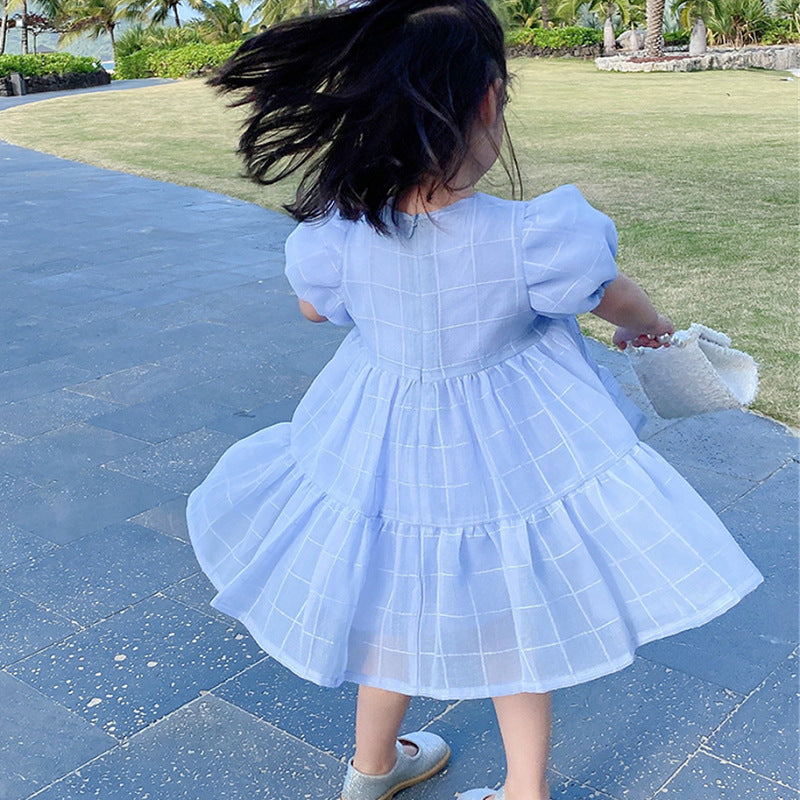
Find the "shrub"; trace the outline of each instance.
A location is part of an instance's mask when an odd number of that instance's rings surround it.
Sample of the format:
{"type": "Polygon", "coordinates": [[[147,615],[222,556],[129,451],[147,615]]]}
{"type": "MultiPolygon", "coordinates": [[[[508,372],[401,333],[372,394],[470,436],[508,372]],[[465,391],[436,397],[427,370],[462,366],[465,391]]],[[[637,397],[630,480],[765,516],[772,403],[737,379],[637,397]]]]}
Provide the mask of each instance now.
{"type": "Polygon", "coordinates": [[[153,25],[146,27],[140,24],[130,25],[117,39],[115,53],[117,60],[143,49],[174,49],[201,41],[199,27],[190,22],[180,28],[171,26],[153,25]]]}
{"type": "Polygon", "coordinates": [[[791,19],[771,19],[767,29],[761,39],[761,44],[787,44],[800,42],[800,38],[791,19]]]}
{"type": "Polygon", "coordinates": [[[663,34],[664,44],[667,46],[679,47],[677,46],[689,46],[691,34],[690,31],[674,31],[672,32],[666,32],[663,34]]]}
{"type": "Polygon", "coordinates": [[[528,46],[551,50],[568,49],[601,43],[603,38],[602,31],[589,28],[574,26],[556,28],[519,28],[508,31],[506,35],[506,44],[511,47],[520,46],[528,46]]]}
{"type": "Polygon", "coordinates": [[[754,44],[758,42],[768,29],[770,19],[767,13],[763,0],[716,0],[712,5],[711,12],[706,19],[706,24],[711,35],[713,43],[723,43],[739,48],[749,44],[754,44]]]}
{"type": "Polygon", "coordinates": [[[196,43],[173,49],[157,49],[147,48],[136,51],[119,59],[115,66],[116,77],[128,79],[151,77],[178,78],[216,68],[226,61],[238,48],[241,42],[234,42],[217,45],[196,43]]]}
{"type": "Polygon", "coordinates": [[[77,56],[62,52],[43,54],[13,55],[0,55],[0,76],[6,76],[13,72],[18,72],[24,77],[37,77],[54,74],[74,74],[95,72],[101,69],[100,61],[91,57],[77,56]]]}

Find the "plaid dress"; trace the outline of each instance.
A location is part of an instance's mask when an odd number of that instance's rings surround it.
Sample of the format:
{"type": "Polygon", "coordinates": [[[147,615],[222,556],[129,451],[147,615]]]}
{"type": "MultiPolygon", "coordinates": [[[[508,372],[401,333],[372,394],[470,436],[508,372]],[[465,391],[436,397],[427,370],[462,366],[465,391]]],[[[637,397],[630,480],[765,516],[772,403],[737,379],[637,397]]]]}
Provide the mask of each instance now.
{"type": "Polygon", "coordinates": [[[614,383],[587,355],[574,316],[596,307],[615,275],[616,234],[612,221],[589,205],[575,187],[565,186],[525,203],[478,193],[425,216],[397,213],[391,236],[333,214],[320,224],[301,224],[286,241],[287,277],[298,295],[335,324],[354,326],[301,401],[291,421],[265,429],[233,445],[188,500],[189,531],[199,562],[218,591],[210,605],[240,620],[266,652],[300,676],[325,687],[351,681],[409,694],[449,699],[547,691],[609,674],[632,663],[636,646],[699,625],[726,611],[763,580],[711,509],[676,471],[635,434],[638,417],[614,383]]]}

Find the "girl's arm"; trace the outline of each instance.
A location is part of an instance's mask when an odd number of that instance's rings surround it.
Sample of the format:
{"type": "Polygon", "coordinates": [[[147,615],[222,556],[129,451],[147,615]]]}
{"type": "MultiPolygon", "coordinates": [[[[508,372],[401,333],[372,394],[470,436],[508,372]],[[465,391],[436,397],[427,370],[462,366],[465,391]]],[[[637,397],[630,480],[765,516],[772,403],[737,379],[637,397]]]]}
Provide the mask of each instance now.
{"type": "Polygon", "coordinates": [[[307,319],[313,322],[323,322],[328,321],[326,317],[319,315],[313,305],[305,300],[299,299],[298,301],[301,314],[307,319]]]}
{"type": "Polygon", "coordinates": [[[632,280],[620,272],[615,280],[606,287],[603,298],[598,306],[591,312],[599,317],[618,326],[612,341],[621,349],[625,349],[628,341],[637,346],[661,347],[656,338],[662,335],[674,333],[674,326],[668,318],[658,313],[642,289],[632,280]]]}

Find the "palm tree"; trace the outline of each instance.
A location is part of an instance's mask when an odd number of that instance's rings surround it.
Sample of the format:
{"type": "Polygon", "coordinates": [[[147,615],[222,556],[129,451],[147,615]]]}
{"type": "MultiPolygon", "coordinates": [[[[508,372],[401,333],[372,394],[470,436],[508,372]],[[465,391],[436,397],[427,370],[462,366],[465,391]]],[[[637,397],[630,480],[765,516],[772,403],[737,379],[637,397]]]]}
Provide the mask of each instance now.
{"type": "Polygon", "coordinates": [[[65,0],[59,6],[59,16],[57,20],[62,30],[61,41],[68,42],[85,33],[93,40],[104,34],[108,34],[111,40],[112,52],[116,52],[115,31],[118,23],[124,20],[137,20],[143,17],[143,4],[141,0],[65,0]]]}
{"type": "Polygon", "coordinates": [[[176,27],[181,27],[178,11],[180,0],[153,0],[146,6],[146,12],[150,14],[153,22],[160,24],[166,21],[171,12],[174,16],[176,27]]]}
{"type": "Polygon", "coordinates": [[[11,4],[11,0],[2,0],[3,4],[3,11],[2,18],[0,21],[0,55],[4,54],[7,37],[7,31],[9,27],[13,27],[15,23],[13,19],[10,19],[11,4]]]}
{"type": "Polygon", "coordinates": [[[646,18],[645,57],[659,57],[663,55],[663,28],[664,22],[665,0],[647,0],[646,18]]]}
{"type": "Polygon", "coordinates": [[[199,25],[202,36],[208,43],[217,44],[239,41],[254,31],[253,20],[252,16],[246,20],[243,18],[241,9],[236,0],[232,0],[227,4],[221,0],[213,0],[213,2],[205,2],[195,7],[202,13],[203,18],[199,25]]]}

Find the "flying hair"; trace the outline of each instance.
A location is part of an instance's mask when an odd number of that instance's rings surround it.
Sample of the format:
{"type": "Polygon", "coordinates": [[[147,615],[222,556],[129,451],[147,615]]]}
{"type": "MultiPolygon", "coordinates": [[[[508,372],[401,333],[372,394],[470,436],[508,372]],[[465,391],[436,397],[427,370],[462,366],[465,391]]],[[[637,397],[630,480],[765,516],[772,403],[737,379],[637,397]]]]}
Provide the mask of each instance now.
{"type": "MultiPolygon", "coordinates": [[[[272,184],[300,171],[301,177],[294,202],[285,207],[299,222],[322,218],[335,208],[347,219],[365,218],[376,230],[387,232],[384,210],[414,186],[429,185],[432,189],[449,186],[469,152],[471,132],[483,97],[496,79],[508,84],[502,26],[484,0],[372,0],[368,3],[342,7],[325,14],[283,22],[246,41],[208,82],[223,92],[234,93],[232,105],[249,107],[238,146],[248,175],[261,184],[272,184]]],[[[503,161],[512,184],[519,171],[511,150],[514,175],[503,161]]]]}

